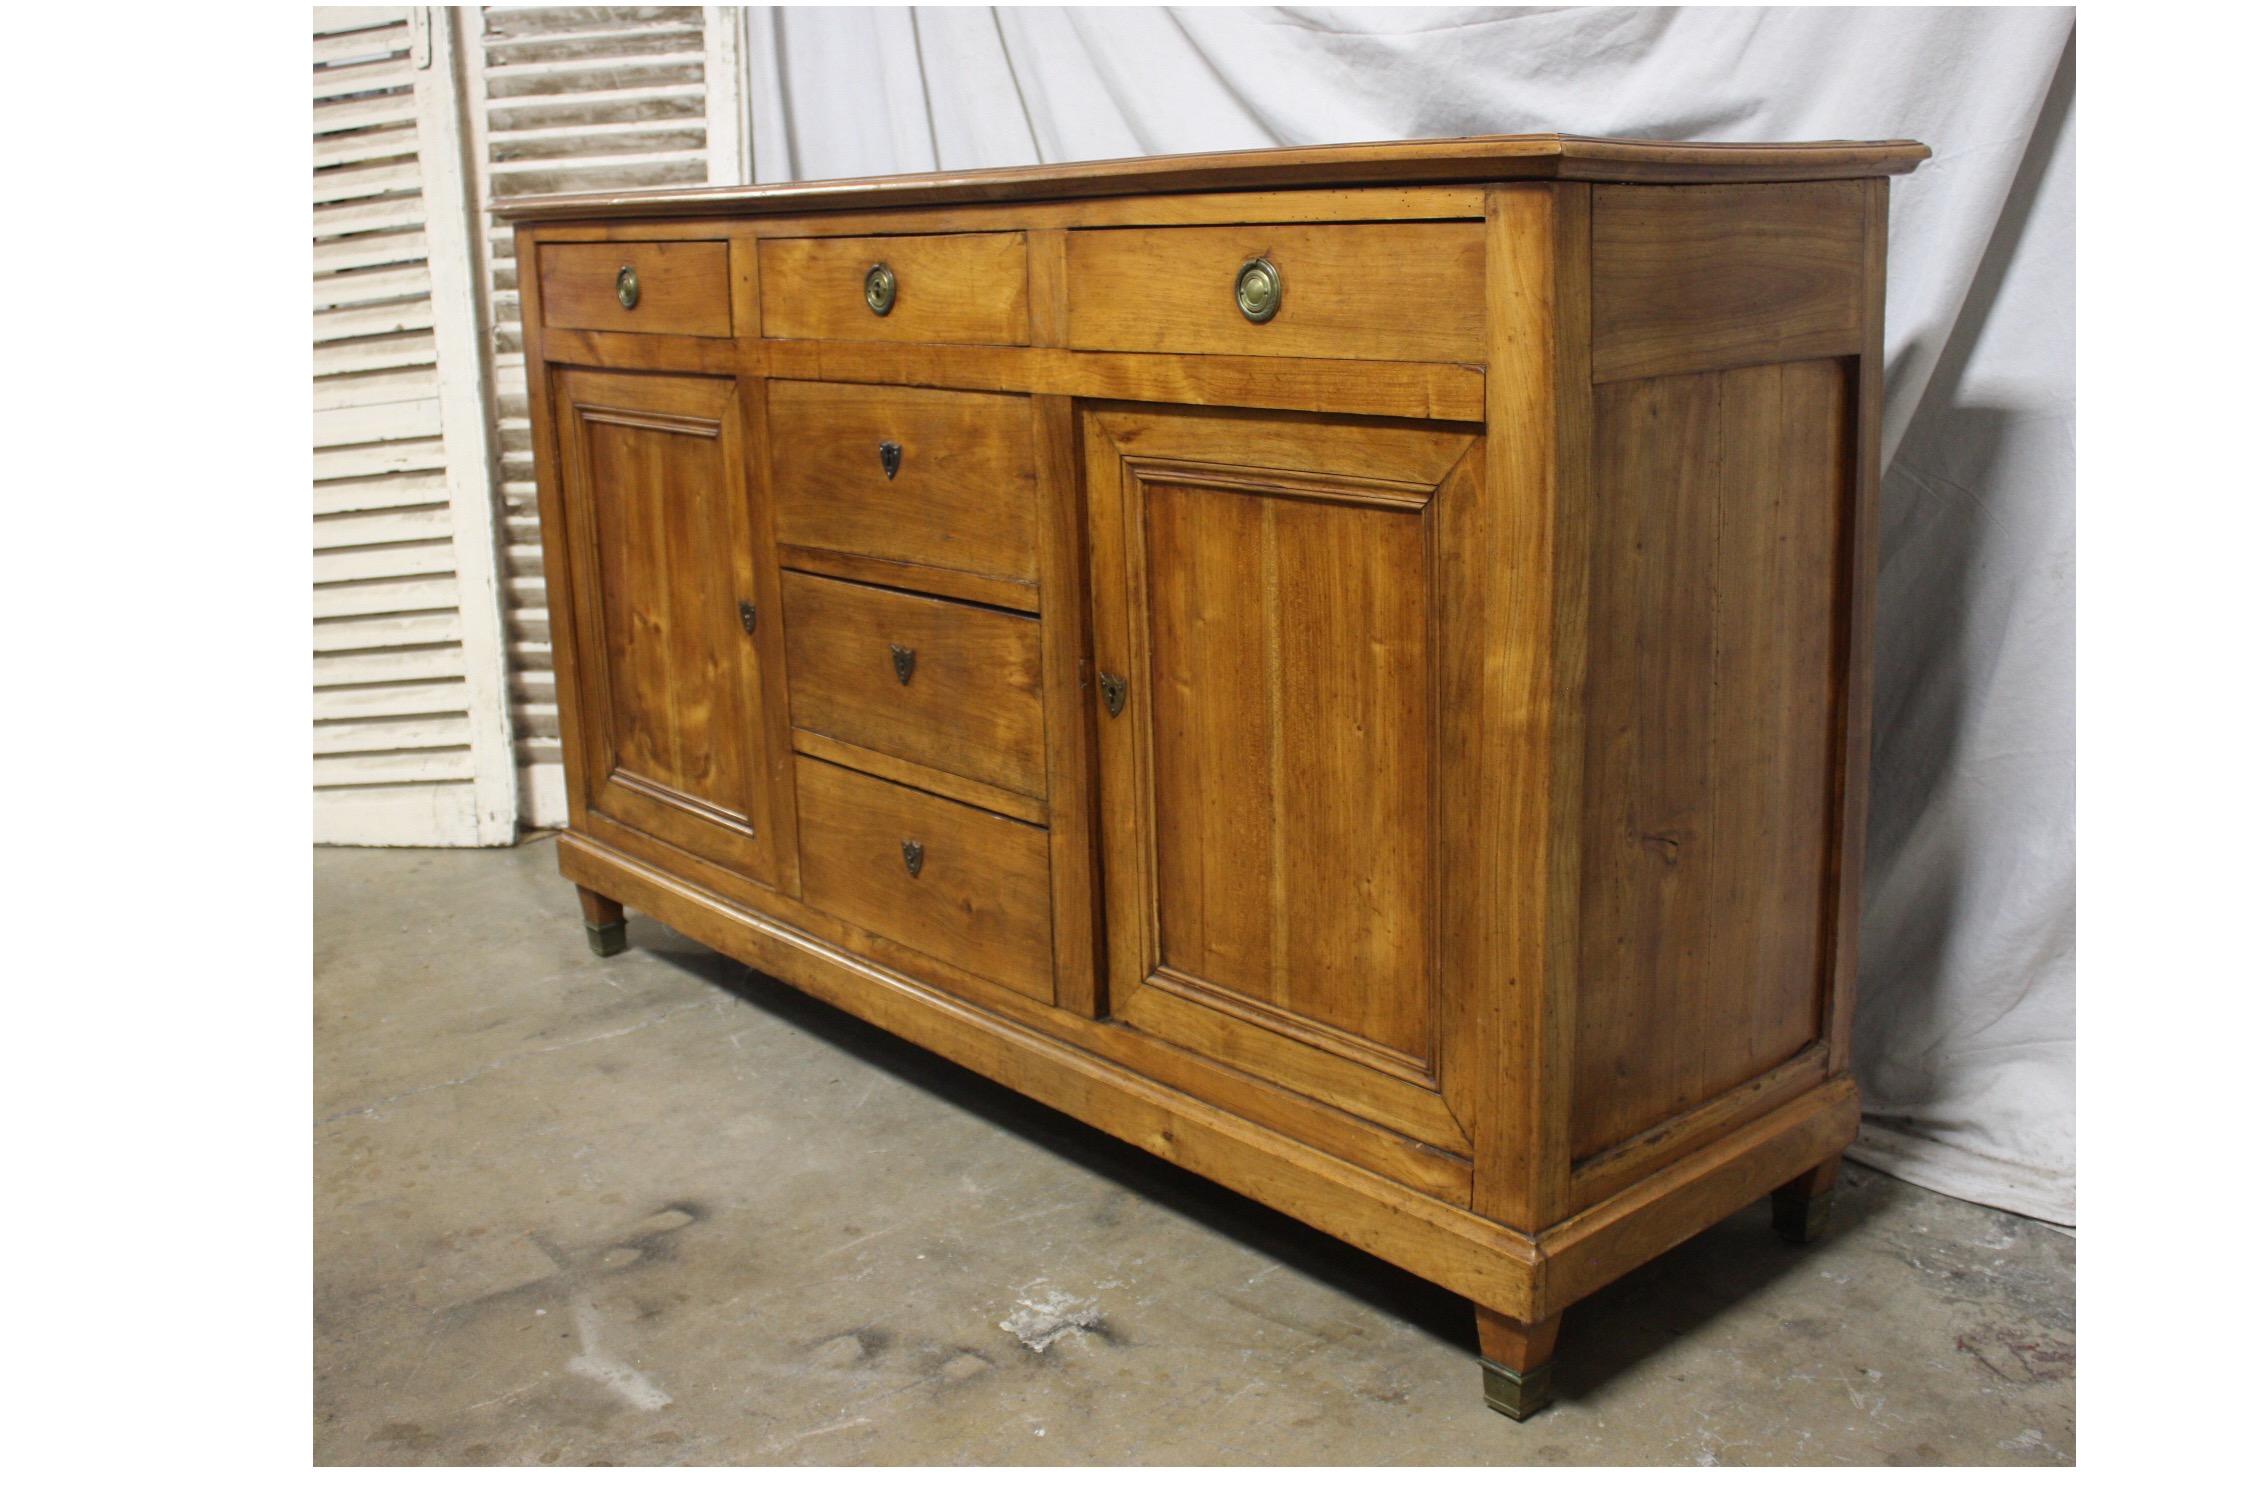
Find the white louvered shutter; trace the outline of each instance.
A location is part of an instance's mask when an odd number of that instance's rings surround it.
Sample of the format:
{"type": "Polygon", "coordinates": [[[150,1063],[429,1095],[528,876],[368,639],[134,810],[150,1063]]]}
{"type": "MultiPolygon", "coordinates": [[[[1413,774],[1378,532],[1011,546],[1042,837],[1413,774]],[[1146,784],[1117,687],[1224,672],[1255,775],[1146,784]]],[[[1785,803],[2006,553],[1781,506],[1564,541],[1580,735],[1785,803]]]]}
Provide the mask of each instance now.
{"type": "Polygon", "coordinates": [[[514,840],[518,807],[504,695],[489,426],[476,307],[476,269],[451,30],[444,10],[316,7],[313,12],[313,430],[314,804],[316,841],[335,844],[490,846],[514,840]]]}
{"type": "MultiPolygon", "coordinates": [[[[467,49],[472,148],[480,204],[527,194],[743,181],[740,46],[741,10],[729,7],[491,7],[464,14],[478,33],[467,49]]],[[[511,704],[524,824],[561,826],[566,814],[549,620],[541,555],[512,234],[487,214],[483,220],[504,538],[503,581],[511,704]]]]}

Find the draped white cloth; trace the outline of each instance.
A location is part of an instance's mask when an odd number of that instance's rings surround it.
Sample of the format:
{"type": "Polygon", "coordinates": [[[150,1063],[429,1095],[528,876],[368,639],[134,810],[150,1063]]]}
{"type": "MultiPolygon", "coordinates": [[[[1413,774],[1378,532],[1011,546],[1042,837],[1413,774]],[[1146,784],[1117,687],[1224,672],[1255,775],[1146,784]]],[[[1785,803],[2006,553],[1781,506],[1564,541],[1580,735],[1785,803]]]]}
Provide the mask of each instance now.
{"type": "Polygon", "coordinates": [[[1933,1189],[2061,1222],[2074,1222],[2073,442],[2074,438],[2074,18],[2072,9],[865,9],[804,7],[754,10],[745,51],[755,176],[764,181],[1258,146],[1532,131],[1710,140],[1916,137],[1935,159],[1895,187],[1892,213],[1873,785],[1856,1058],[1868,1110],[1858,1158],[1933,1189]]]}

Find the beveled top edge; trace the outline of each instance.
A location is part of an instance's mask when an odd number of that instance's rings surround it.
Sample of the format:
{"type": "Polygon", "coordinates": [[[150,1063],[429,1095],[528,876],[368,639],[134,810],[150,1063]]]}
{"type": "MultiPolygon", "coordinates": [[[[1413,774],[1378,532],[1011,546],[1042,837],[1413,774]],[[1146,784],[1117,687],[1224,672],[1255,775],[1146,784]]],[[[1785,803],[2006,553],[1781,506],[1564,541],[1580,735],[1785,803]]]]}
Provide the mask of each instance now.
{"type": "Polygon", "coordinates": [[[1769,143],[1675,142],[1532,134],[1241,150],[819,181],[527,196],[494,200],[490,207],[502,221],[526,222],[801,212],[819,210],[990,203],[1230,190],[1379,186],[1521,179],[1638,183],[1803,181],[1907,174],[1931,154],[1923,144],[1909,140],[1769,143]]]}

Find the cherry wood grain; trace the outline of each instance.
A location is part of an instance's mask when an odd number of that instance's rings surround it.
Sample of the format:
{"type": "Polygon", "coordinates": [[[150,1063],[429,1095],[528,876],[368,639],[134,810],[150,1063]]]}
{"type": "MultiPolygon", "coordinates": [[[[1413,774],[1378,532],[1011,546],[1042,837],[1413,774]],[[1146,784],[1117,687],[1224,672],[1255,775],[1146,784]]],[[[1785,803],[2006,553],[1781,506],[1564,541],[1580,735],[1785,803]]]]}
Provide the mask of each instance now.
{"type": "Polygon", "coordinates": [[[1442,1093],[1445,939],[1439,928],[1443,820],[1436,729],[1444,680],[1433,633],[1437,515],[1480,506],[1476,446],[1461,431],[1103,409],[1086,421],[1098,668],[1126,682],[1125,711],[1100,720],[1111,1015],[1327,1101],[1455,1147],[1466,1138],[1442,1093]]]}
{"type": "Polygon", "coordinates": [[[1930,153],[1913,141],[1744,143],[1617,140],[1546,133],[1246,150],[783,184],[525,196],[496,202],[494,212],[509,222],[704,215],[727,216],[963,203],[993,203],[1228,190],[1367,186],[1547,178],[1619,183],[1832,180],[1910,172],[1930,153]]]}
{"type": "Polygon", "coordinates": [[[729,243],[724,241],[621,242],[598,246],[561,244],[542,245],[539,250],[540,277],[545,295],[543,316],[554,328],[726,338],[732,329],[729,243]],[[639,297],[632,309],[621,305],[617,281],[623,268],[632,268],[639,280],[639,297]]]}
{"type": "Polygon", "coordinates": [[[787,571],[783,580],[782,610],[793,725],[801,729],[1041,800],[1047,795],[1039,622],[1022,615],[787,571]],[[900,676],[895,649],[911,654],[906,682],[900,676]]]}
{"type": "Polygon", "coordinates": [[[558,858],[595,913],[639,912],[1475,1299],[1491,1362],[1526,1377],[1570,1302],[1780,1185],[1814,1186],[1857,1129],[1847,1063],[1869,712],[1886,183],[1925,154],[1909,142],[1760,147],[1594,143],[1546,137],[590,199],[517,232],[571,823],[558,858]],[[657,245],[721,254],[719,278],[645,278],[644,322],[613,320],[617,258],[657,245]],[[1256,327],[1230,298],[1237,263],[1265,252],[1284,270],[1284,312],[1256,327]],[[861,303],[861,274],[878,258],[902,273],[903,302],[882,320],[861,303]]]}
{"type": "Polygon", "coordinates": [[[1854,182],[1739,187],[1599,188],[1592,190],[1590,265],[1593,288],[1592,369],[1598,382],[1855,353],[1863,346],[1864,189],[1854,182]]]}
{"type": "Polygon", "coordinates": [[[763,300],[762,331],[770,337],[1014,345],[1027,344],[1030,335],[1025,236],[1016,233],[763,240],[758,244],[763,300]],[[890,312],[879,316],[864,301],[864,277],[879,262],[894,270],[898,298],[890,312]]]}
{"type": "Polygon", "coordinates": [[[1863,344],[1853,369],[1857,432],[1852,521],[1848,532],[1841,672],[1844,690],[1840,727],[1839,773],[1833,793],[1839,834],[1833,868],[1832,932],[1825,1023],[1831,1073],[1849,1071],[1857,986],[1871,749],[1874,658],[1874,605],[1877,586],[1881,492],[1880,436],[1885,379],[1884,319],[1889,185],[1881,179],[1864,185],[1863,344]]]}
{"type": "Polygon", "coordinates": [[[803,882],[807,903],[1040,1000],[1048,1000],[1052,982],[1047,841],[1040,829],[962,804],[804,757],[798,771],[803,882]],[[916,842],[922,866],[912,872],[903,843],[916,842]]]}
{"type": "Polygon", "coordinates": [[[1573,1131],[1575,1157],[1586,1157],[1781,1063],[1818,1037],[1833,851],[1834,727],[1839,705],[1838,633],[1853,443],[1845,369],[1833,360],[1608,385],[1598,389],[1599,459],[1584,813],[1586,823],[1573,1131]]]}
{"type": "Polygon", "coordinates": [[[1079,349],[1453,361],[1479,360],[1483,352],[1482,226],[1471,223],[1230,227],[1069,231],[1065,251],[1069,291],[1065,342],[1079,349]],[[1235,289],[1240,268],[1256,257],[1268,259],[1281,273],[1283,296],[1275,316],[1255,324],[1236,306],[1235,289]]]}
{"type": "Polygon", "coordinates": [[[577,734],[590,804],[671,843],[773,881],[777,871],[762,711],[764,695],[780,678],[743,622],[742,608],[757,605],[743,416],[736,383],[719,379],[566,370],[557,379],[562,497],[574,537],[574,636],[586,687],[577,734]]]}
{"type": "Polygon", "coordinates": [[[1025,397],[886,386],[774,381],[767,386],[777,538],[786,545],[1030,584],[1038,580],[1034,437],[1031,407],[1025,397]],[[889,477],[881,460],[880,445],[899,445],[898,469],[889,477]]]}

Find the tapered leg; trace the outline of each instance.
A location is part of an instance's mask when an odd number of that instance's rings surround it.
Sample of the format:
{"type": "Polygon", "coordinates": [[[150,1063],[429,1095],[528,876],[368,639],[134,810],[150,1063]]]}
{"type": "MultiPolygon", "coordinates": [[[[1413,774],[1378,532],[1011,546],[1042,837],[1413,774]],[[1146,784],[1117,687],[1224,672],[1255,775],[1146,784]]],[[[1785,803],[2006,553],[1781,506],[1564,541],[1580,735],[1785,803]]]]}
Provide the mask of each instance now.
{"type": "Polygon", "coordinates": [[[625,916],[623,906],[616,901],[583,886],[578,891],[590,947],[598,957],[609,957],[619,953],[626,948],[625,916]]]}
{"type": "Polygon", "coordinates": [[[1549,1405],[1552,1395],[1552,1358],[1561,1320],[1559,1314],[1532,1325],[1476,1305],[1485,1398],[1489,1407],[1521,1422],[1549,1405]]]}
{"type": "Polygon", "coordinates": [[[1836,1176],[1841,1162],[1839,1156],[1834,1156],[1772,1192],[1772,1219],[1774,1230],[1789,1244],[1807,1244],[1821,1236],[1828,1226],[1836,1176]]]}

